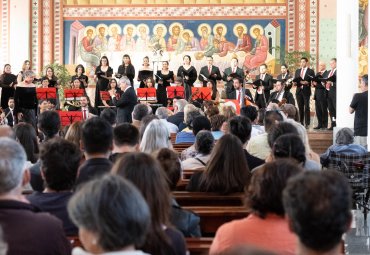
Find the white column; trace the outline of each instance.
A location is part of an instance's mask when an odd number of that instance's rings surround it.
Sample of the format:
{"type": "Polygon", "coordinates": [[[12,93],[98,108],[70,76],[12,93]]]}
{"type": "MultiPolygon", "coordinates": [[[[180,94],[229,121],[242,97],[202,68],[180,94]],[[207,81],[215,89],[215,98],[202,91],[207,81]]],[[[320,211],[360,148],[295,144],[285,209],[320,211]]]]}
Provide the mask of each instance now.
{"type": "Polygon", "coordinates": [[[354,93],[358,91],[358,40],[359,8],[358,1],[354,1],[350,4],[346,1],[337,1],[337,39],[336,37],[337,45],[337,103],[336,107],[337,111],[337,130],[344,127],[348,127],[353,128],[354,122],[354,116],[349,113],[349,106],[354,93]]]}
{"type": "Polygon", "coordinates": [[[30,1],[26,0],[10,0],[10,12],[9,10],[10,19],[9,21],[10,25],[9,29],[10,33],[9,43],[10,47],[9,56],[9,61],[12,66],[12,73],[17,74],[21,69],[22,65],[25,60],[30,60],[30,27],[31,23],[30,10],[30,1]]]}
{"type": "MultiPolygon", "coordinates": [[[[368,102],[368,130],[367,135],[368,133],[367,140],[367,146],[369,152],[370,150],[370,127],[369,123],[370,117],[370,105],[368,102]]],[[[368,6],[368,17],[370,17],[370,9],[368,6]]],[[[368,66],[370,62],[370,57],[368,53],[368,66]]],[[[370,21],[368,18],[368,28],[370,24],[370,21]]]]}

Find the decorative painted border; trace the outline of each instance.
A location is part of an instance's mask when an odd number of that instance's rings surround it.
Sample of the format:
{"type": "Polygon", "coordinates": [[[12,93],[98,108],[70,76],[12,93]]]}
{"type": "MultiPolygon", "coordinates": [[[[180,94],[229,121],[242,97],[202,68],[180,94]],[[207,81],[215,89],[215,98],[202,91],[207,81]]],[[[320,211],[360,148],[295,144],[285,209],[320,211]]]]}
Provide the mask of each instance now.
{"type": "Polygon", "coordinates": [[[318,41],[319,30],[318,13],[319,7],[318,0],[314,0],[310,1],[310,33],[309,31],[310,36],[309,37],[310,41],[309,45],[310,49],[309,51],[311,55],[315,56],[315,58],[311,63],[312,66],[316,65],[316,63],[318,63],[319,50],[318,41]]]}
{"type": "Polygon", "coordinates": [[[1,50],[1,54],[0,52],[1,57],[0,61],[2,66],[7,63],[8,63],[9,57],[9,4],[10,4],[9,0],[3,0],[1,1],[0,10],[0,14],[1,18],[0,23],[0,30],[1,38],[0,44],[1,50]]]}
{"type": "Polygon", "coordinates": [[[52,5],[51,2],[53,0],[43,0],[42,13],[43,22],[42,26],[42,30],[43,44],[42,42],[43,49],[42,47],[43,53],[43,67],[45,64],[49,64],[52,59],[51,48],[52,44],[51,46],[52,40],[49,39],[51,39],[51,35],[53,35],[51,28],[52,24],[51,25],[50,19],[52,15],[51,10],[52,5]]]}
{"type": "Polygon", "coordinates": [[[62,33],[63,28],[62,27],[62,13],[61,6],[62,8],[61,0],[54,0],[54,25],[53,23],[54,31],[54,57],[53,61],[55,61],[59,63],[63,62],[62,59],[62,53],[61,44],[62,46],[61,40],[63,40],[62,33]]]}
{"type": "Polygon", "coordinates": [[[287,38],[288,38],[287,43],[287,49],[289,52],[294,51],[295,44],[294,46],[295,39],[294,41],[295,35],[295,0],[289,0],[287,3],[287,30],[288,28],[287,35],[288,35],[287,38]]]}
{"type": "Polygon", "coordinates": [[[249,16],[268,17],[272,15],[277,16],[286,16],[286,5],[281,5],[279,6],[218,6],[214,7],[206,6],[191,6],[184,8],[172,6],[173,7],[161,7],[163,6],[155,7],[131,7],[127,8],[107,7],[68,7],[63,9],[63,17],[68,18],[93,18],[108,19],[113,17],[115,18],[143,18],[154,17],[157,19],[160,17],[172,17],[177,19],[180,17],[214,17],[212,16],[221,17],[233,17],[251,15],[249,16]]]}
{"type": "Polygon", "coordinates": [[[40,19],[39,21],[39,10],[40,6],[38,0],[33,0],[31,6],[31,17],[32,21],[31,28],[31,59],[32,69],[38,71],[41,62],[40,55],[39,44],[40,40],[39,35],[39,28],[41,21],[40,19]]]}

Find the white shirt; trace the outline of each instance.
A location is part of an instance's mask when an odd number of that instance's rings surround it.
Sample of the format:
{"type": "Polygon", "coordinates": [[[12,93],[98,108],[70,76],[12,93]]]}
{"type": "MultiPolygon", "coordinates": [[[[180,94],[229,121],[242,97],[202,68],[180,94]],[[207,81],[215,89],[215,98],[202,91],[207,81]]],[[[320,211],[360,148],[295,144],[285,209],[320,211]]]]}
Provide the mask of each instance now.
{"type": "Polygon", "coordinates": [[[84,118],[88,119],[89,115],[89,111],[88,107],[81,107],[81,110],[83,114],[83,118],[86,117],[84,118]],[[87,115],[85,116],[84,115],[85,113],[87,115]]]}
{"type": "Polygon", "coordinates": [[[170,134],[171,133],[178,133],[179,129],[178,131],[178,126],[174,124],[169,122],[165,119],[160,119],[160,121],[164,123],[166,126],[170,134]]]}

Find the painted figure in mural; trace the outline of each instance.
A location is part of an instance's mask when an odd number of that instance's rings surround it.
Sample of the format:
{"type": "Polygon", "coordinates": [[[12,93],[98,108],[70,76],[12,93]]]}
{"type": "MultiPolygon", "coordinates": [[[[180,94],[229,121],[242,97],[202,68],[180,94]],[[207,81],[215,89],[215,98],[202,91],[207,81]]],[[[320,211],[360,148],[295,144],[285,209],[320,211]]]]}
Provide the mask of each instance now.
{"type": "Polygon", "coordinates": [[[368,0],[359,0],[359,44],[361,46],[368,46],[368,0]]]}
{"type": "Polygon", "coordinates": [[[180,43],[180,39],[181,41],[180,35],[183,29],[183,27],[180,23],[176,22],[176,23],[171,24],[169,28],[170,36],[167,43],[167,51],[175,51],[179,49],[180,43]]]}
{"type": "Polygon", "coordinates": [[[137,35],[138,37],[136,43],[136,50],[139,51],[149,51],[150,38],[149,37],[149,27],[145,24],[139,24],[137,27],[137,35]]]}
{"type": "Polygon", "coordinates": [[[109,33],[110,37],[108,41],[108,50],[111,51],[120,51],[120,49],[121,35],[120,37],[121,30],[120,26],[116,24],[113,24],[109,26],[109,33]]]}
{"type": "Polygon", "coordinates": [[[213,43],[216,48],[216,44],[218,49],[218,55],[222,57],[228,55],[226,54],[230,51],[233,51],[235,48],[235,44],[232,43],[226,40],[225,36],[227,32],[227,29],[225,25],[220,23],[219,23],[215,25],[213,29],[214,34],[214,38],[213,43]]]}
{"type": "Polygon", "coordinates": [[[189,29],[185,29],[181,35],[181,42],[179,52],[188,51],[195,51],[200,50],[200,47],[198,39],[194,37],[194,36],[193,32],[189,29]]]}
{"type": "Polygon", "coordinates": [[[123,28],[123,32],[124,34],[122,37],[120,46],[122,51],[134,51],[135,49],[135,39],[134,41],[135,32],[134,34],[135,26],[132,24],[128,24],[123,28]]]}
{"type": "Polygon", "coordinates": [[[240,23],[234,26],[234,34],[238,37],[237,42],[234,50],[235,52],[239,51],[243,51],[247,53],[251,51],[252,47],[251,38],[247,33],[247,28],[244,24],[240,23]]]}
{"type": "Polygon", "coordinates": [[[201,24],[198,28],[198,34],[201,36],[200,45],[201,50],[206,51],[213,47],[213,35],[211,35],[211,27],[207,24],[203,23],[205,24],[201,24]]]}
{"type": "Polygon", "coordinates": [[[256,68],[265,62],[267,58],[268,48],[268,42],[267,38],[263,35],[263,30],[262,26],[256,25],[255,25],[251,27],[252,34],[251,35],[254,39],[255,37],[254,47],[250,53],[250,54],[246,56],[244,63],[244,66],[251,70],[256,68]]]}
{"type": "Polygon", "coordinates": [[[162,24],[158,24],[154,26],[153,31],[154,34],[150,41],[150,48],[154,51],[161,51],[166,50],[166,43],[164,37],[166,35],[167,31],[166,26],[162,24]]]}
{"type": "Polygon", "coordinates": [[[108,42],[106,37],[107,35],[107,27],[105,24],[101,24],[97,26],[98,34],[94,39],[93,44],[95,49],[100,53],[104,52],[107,50],[108,46],[108,42]]]}
{"type": "Polygon", "coordinates": [[[95,67],[99,65],[100,57],[100,53],[95,49],[94,44],[94,40],[93,39],[95,28],[91,27],[87,27],[85,30],[85,35],[79,45],[79,51],[81,58],[84,62],[86,62],[87,66],[91,66],[95,67]]]}

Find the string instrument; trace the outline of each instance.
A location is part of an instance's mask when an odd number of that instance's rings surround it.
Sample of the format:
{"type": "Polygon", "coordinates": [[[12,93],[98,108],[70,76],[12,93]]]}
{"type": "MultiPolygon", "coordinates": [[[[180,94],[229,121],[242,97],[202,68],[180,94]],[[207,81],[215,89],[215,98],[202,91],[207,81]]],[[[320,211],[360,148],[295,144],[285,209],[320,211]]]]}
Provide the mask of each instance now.
{"type": "Polygon", "coordinates": [[[287,103],[287,99],[285,98],[283,98],[278,104],[279,108],[280,107],[285,104],[287,103]]]}
{"type": "Polygon", "coordinates": [[[11,115],[11,111],[9,111],[5,116],[5,110],[2,110],[4,109],[0,107],[0,118],[1,122],[0,120],[0,125],[4,125],[8,124],[6,122],[7,118],[9,115],[10,113],[11,115]]]}

